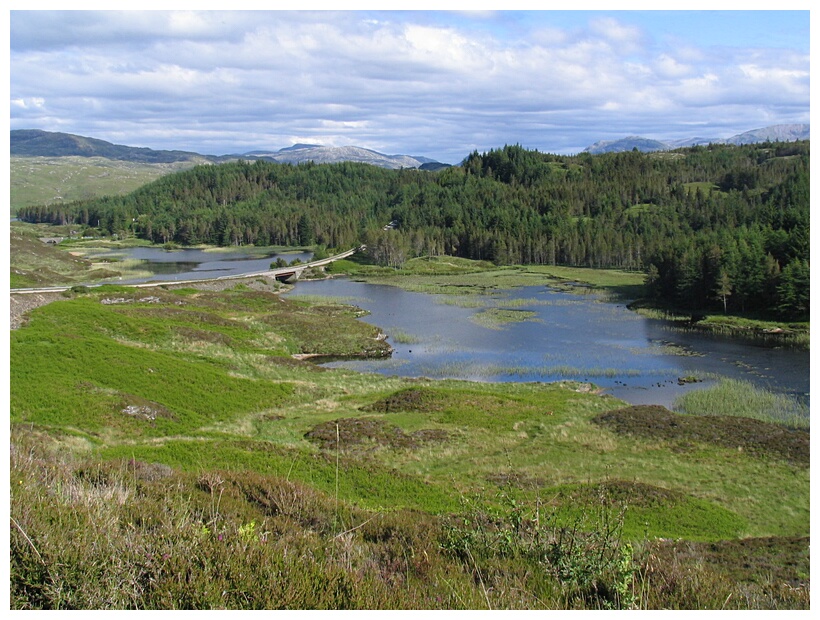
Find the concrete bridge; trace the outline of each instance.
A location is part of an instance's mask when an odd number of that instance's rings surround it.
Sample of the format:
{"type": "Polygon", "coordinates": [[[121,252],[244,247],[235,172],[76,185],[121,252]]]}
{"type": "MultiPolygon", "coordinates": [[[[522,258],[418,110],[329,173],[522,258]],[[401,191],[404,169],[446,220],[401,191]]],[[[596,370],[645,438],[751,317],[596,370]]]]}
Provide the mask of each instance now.
{"type": "MultiPolygon", "coordinates": [[[[279,268],[250,273],[205,279],[161,281],[157,281],[135,284],[123,284],[121,285],[137,288],[146,288],[170,285],[191,284],[229,280],[239,280],[249,278],[262,277],[273,278],[280,281],[295,281],[308,269],[325,266],[335,261],[346,258],[357,252],[366,250],[366,246],[362,245],[347,251],[319,260],[296,265],[291,265],[279,268]]],[[[93,288],[108,284],[121,284],[113,282],[82,285],[81,282],[66,286],[35,288],[10,289],[10,294],[27,294],[61,292],[68,290],[74,286],[81,285],[93,288]]]]}
{"type": "Polygon", "coordinates": [[[280,281],[293,281],[298,280],[306,269],[325,266],[335,261],[346,258],[359,251],[363,251],[366,247],[363,245],[358,247],[336,255],[323,259],[302,264],[294,265],[258,272],[251,274],[243,274],[240,276],[225,276],[218,278],[218,280],[243,278],[258,276],[265,277],[272,277],[280,281]]]}

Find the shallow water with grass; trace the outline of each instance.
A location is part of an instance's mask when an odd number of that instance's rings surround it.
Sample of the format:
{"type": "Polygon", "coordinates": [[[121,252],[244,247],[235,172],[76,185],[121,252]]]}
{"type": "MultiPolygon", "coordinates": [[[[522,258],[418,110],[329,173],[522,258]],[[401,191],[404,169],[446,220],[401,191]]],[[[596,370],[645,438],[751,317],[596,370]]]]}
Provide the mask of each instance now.
{"type": "Polygon", "coordinates": [[[756,346],[726,337],[671,329],[666,321],[646,318],[591,291],[581,294],[539,285],[467,295],[429,294],[378,284],[336,279],[311,282],[299,282],[289,296],[313,295],[338,296],[370,312],[363,320],[383,328],[394,351],[391,359],[330,362],[329,366],[408,377],[451,378],[490,382],[548,382],[568,379],[591,382],[611,394],[633,404],[659,404],[669,407],[683,394],[712,386],[721,378],[746,381],[757,387],[809,404],[809,352],[756,346]]]}

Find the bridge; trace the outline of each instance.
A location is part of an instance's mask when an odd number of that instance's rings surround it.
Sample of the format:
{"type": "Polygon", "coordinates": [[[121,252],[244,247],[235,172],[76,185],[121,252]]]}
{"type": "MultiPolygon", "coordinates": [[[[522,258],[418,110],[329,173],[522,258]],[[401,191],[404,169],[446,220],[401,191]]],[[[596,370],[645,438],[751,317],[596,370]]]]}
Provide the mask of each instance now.
{"type": "MultiPolygon", "coordinates": [[[[278,268],[243,274],[204,279],[155,281],[135,284],[123,284],[121,285],[137,288],[146,288],[171,285],[190,284],[230,280],[238,280],[259,277],[273,278],[280,281],[294,281],[300,278],[305,270],[325,266],[333,262],[349,257],[357,252],[366,250],[366,246],[362,245],[347,251],[319,260],[278,268]]],[[[10,289],[11,294],[29,294],[62,292],[79,285],[94,288],[108,284],[120,284],[111,282],[84,285],[80,283],[64,286],[10,289]]]]}
{"type": "Polygon", "coordinates": [[[260,276],[263,277],[272,277],[281,281],[293,281],[298,279],[306,269],[325,266],[335,261],[343,259],[348,257],[359,251],[363,251],[367,247],[363,245],[358,247],[330,257],[316,261],[311,261],[307,263],[272,269],[250,274],[243,274],[239,276],[224,276],[216,279],[218,280],[244,278],[260,276]]]}

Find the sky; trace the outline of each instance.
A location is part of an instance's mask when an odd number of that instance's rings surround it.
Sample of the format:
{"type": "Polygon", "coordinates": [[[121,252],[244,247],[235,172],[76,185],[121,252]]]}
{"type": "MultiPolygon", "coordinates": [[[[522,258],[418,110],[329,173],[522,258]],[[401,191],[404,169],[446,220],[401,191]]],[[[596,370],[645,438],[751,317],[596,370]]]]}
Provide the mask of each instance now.
{"type": "MultiPolygon", "coordinates": [[[[9,17],[9,129],[38,129],[90,136],[118,144],[219,155],[278,149],[298,143],[366,147],[383,153],[424,156],[455,165],[474,150],[481,152],[511,144],[558,154],[577,153],[595,142],[637,135],[653,139],[724,138],[772,124],[810,123],[810,15],[807,2],[783,2],[784,11],[633,10],[527,11],[481,10],[482,2],[436,3],[440,7],[472,7],[480,10],[230,11],[157,11],[33,10],[39,3],[13,1],[9,17]]],[[[163,5],[209,7],[208,3],[170,2],[163,5]]],[[[137,7],[152,8],[155,3],[142,1],[137,7]]],[[[719,8],[719,2],[693,4],[719,8]]]]}

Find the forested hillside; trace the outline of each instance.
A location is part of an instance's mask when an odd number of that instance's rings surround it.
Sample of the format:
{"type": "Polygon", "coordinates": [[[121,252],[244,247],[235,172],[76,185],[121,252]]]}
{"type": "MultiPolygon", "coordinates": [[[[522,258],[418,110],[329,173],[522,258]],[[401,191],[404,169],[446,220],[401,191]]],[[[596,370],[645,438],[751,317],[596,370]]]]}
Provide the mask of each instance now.
{"type": "Polygon", "coordinates": [[[447,254],[505,264],[557,264],[646,270],[651,294],[680,308],[749,312],[760,310],[790,318],[807,317],[809,308],[809,141],[739,146],[715,145],[648,154],[636,152],[556,156],[512,146],[468,156],[462,165],[437,172],[383,169],[364,164],[292,165],[263,162],[208,165],[159,179],[126,196],[23,209],[17,215],[25,221],[67,223],[98,228],[109,234],[133,234],[160,243],[290,245],[318,244],[346,248],[365,241],[379,263],[397,266],[410,257],[429,254],[447,254]],[[383,230],[393,220],[395,228],[383,230]]]}

